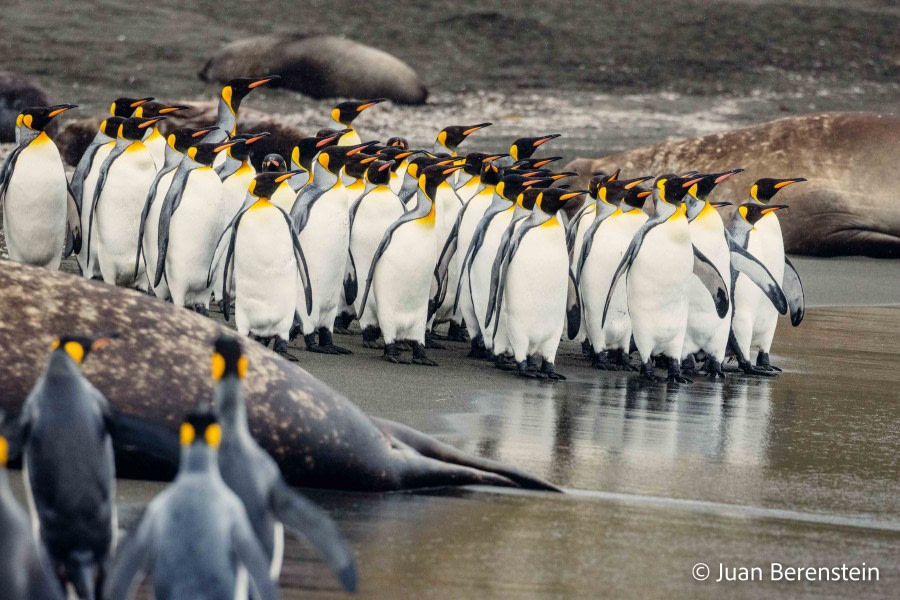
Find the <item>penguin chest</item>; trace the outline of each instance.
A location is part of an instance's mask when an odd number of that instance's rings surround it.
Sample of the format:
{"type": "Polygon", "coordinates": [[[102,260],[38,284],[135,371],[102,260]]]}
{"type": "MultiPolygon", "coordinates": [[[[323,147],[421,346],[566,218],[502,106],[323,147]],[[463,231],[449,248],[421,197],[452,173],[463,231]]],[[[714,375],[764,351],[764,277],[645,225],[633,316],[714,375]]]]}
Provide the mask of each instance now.
{"type": "Polygon", "coordinates": [[[141,216],[149,189],[156,174],[155,165],[149,150],[143,148],[139,150],[126,150],[110,167],[96,209],[97,226],[100,242],[105,252],[129,254],[133,258],[141,216]]]}
{"type": "Polygon", "coordinates": [[[336,185],[323,194],[310,209],[308,220],[300,236],[300,242],[309,267],[311,288],[313,296],[329,305],[337,300],[346,264],[349,244],[349,219],[346,190],[341,185],[336,185]]]}
{"type": "Polygon", "coordinates": [[[390,306],[400,309],[406,308],[413,312],[426,305],[432,276],[437,260],[434,228],[423,226],[416,222],[409,222],[397,228],[392,235],[391,241],[377,263],[373,281],[379,306],[379,316],[383,308],[390,306]]]}
{"type": "Polygon", "coordinates": [[[781,227],[777,215],[771,213],[764,216],[755,224],[755,229],[749,233],[748,249],[770,272],[777,282],[782,283],[784,272],[784,245],[781,227]]]}
{"type": "Polygon", "coordinates": [[[693,254],[687,220],[683,218],[668,221],[656,226],[648,232],[627,276],[626,285],[629,308],[637,331],[640,324],[656,329],[663,336],[669,329],[684,331],[687,315],[687,285],[693,269],[693,254]]]}
{"type": "Polygon", "coordinates": [[[528,337],[535,342],[560,336],[566,304],[568,271],[569,266],[564,231],[554,218],[546,224],[529,230],[520,241],[517,251],[507,269],[504,294],[508,327],[528,331],[528,337]]]}
{"type": "Polygon", "coordinates": [[[396,195],[389,189],[376,189],[362,199],[356,213],[350,240],[350,246],[356,268],[357,280],[361,282],[365,282],[375,252],[389,226],[395,222],[403,213],[403,207],[396,195]]]}
{"type": "Polygon", "coordinates": [[[290,213],[297,195],[289,185],[284,181],[277,189],[270,199],[271,203],[277,206],[286,212],[290,213]]]}
{"type": "Polygon", "coordinates": [[[66,180],[61,159],[55,144],[42,134],[21,151],[10,177],[8,189],[4,203],[4,226],[10,255],[13,259],[37,265],[50,265],[61,253],[64,239],[67,213],[66,180]]]}
{"type": "Polygon", "coordinates": [[[223,181],[222,192],[224,212],[231,218],[242,208],[250,183],[255,176],[255,170],[248,165],[241,167],[230,176],[223,181]]]}
{"type": "Polygon", "coordinates": [[[437,236],[438,252],[442,249],[454,225],[462,205],[456,193],[448,183],[444,182],[437,189],[435,197],[435,207],[436,219],[435,224],[437,236]]]}
{"type": "Polygon", "coordinates": [[[199,277],[202,271],[202,278],[205,282],[208,267],[213,255],[218,238],[227,223],[228,217],[222,207],[222,183],[211,168],[196,169],[190,174],[183,190],[181,201],[172,218],[169,231],[169,250],[167,256],[167,275],[170,279],[191,273],[199,277]]]}

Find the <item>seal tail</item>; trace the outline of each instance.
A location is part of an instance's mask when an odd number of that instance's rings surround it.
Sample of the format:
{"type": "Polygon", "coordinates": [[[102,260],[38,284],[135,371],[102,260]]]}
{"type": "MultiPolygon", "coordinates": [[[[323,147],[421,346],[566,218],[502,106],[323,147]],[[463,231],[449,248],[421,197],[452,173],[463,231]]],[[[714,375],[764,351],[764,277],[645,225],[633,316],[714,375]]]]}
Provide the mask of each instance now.
{"type": "MultiPolygon", "coordinates": [[[[563,492],[560,488],[545,480],[518,469],[499,462],[470,455],[405,425],[390,420],[372,417],[372,419],[382,432],[408,446],[426,458],[438,461],[437,469],[450,478],[447,483],[456,485],[473,484],[484,484],[510,487],[510,483],[526,489],[559,492],[563,492]],[[487,481],[486,478],[500,478],[500,482],[487,481]],[[465,467],[464,472],[449,466],[465,467]],[[476,477],[471,481],[465,481],[465,476],[476,477]]],[[[428,474],[433,478],[435,474],[428,474]]]]}

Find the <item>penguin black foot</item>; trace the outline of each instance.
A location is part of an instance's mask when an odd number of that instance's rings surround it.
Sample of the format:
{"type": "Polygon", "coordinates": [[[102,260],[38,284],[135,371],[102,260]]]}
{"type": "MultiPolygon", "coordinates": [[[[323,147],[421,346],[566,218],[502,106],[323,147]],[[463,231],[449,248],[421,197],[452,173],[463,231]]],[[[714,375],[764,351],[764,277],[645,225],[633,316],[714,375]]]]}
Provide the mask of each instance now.
{"type": "Polygon", "coordinates": [[[408,343],[399,341],[395,343],[399,351],[411,351],[411,347],[408,343]]]}
{"type": "Polygon", "coordinates": [[[412,363],[415,364],[427,366],[439,366],[436,362],[426,356],[424,345],[417,342],[410,342],[412,346],[412,350],[413,354],[412,363]]]}
{"type": "Polygon", "coordinates": [[[662,377],[655,375],[654,365],[652,359],[646,362],[641,364],[640,373],[640,377],[648,381],[655,382],[663,382],[667,380],[662,377]]]}
{"type": "Polygon", "coordinates": [[[662,355],[657,355],[659,356],[652,357],[652,359],[656,368],[664,369],[668,368],[668,359],[662,355]]]}
{"type": "Polygon", "coordinates": [[[353,315],[346,313],[340,313],[335,319],[333,325],[333,332],[344,335],[352,335],[355,333],[348,330],[354,318],[353,315]]]}
{"type": "Polygon", "coordinates": [[[332,334],[327,328],[323,327],[318,330],[319,346],[331,350],[333,354],[353,354],[349,349],[343,348],[334,344],[332,334]]]}
{"type": "Polygon", "coordinates": [[[380,330],[377,328],[372,326],[368,326],[362,331],[363,347],[374,349],[381,349],[385,346],[378,341],[380,334],[380,330]]]}
{"type": "Polygon", "coordinates": [[[299,362],[298,358],[289,353],[288,348],[288,341],[276,335],[274,338],[273,351],[283,357],[287,360],[293,362],[299,362]]]}
{"type": "Polygon", "coordinates": [[[209,310],[206,306],[202,305],[195,305],[192,307],[195,312],[203,316],[208,317],[209,317],[209,310]]]}
{"type": "Polygon", "coordinates": [[[529,370],[528,360],[524,360],[516,364],[517,375],[521,377],[531,378],[534,379],[538,378],[542,378],[541,374],[530,369],[529,370]]]}
{"type": "Polygon", "coordinates": [[[616,350],[616,359],[615,361],[620,370],[637,372],[640,369],[630,364],[630,354],[623,349],[616,350]]]}
{"type": "Polygon", "coordinates": [[[396,364],[410,364],[411,360],[401,358],[398,344],[394,343],[385,343],[384,348],[383,360],[396,364]]]}
{"type": "Polygon", "coordinates": [[[480,359],[487,358],[488,354],[486,348],[485,348],[482,334],[480,334],[471,340],[470,352],[466,355],[471,358],[476,358],[480,359]]]}
{"type": "Polygon", "coordinates": [[[255,335],[252,335],[253,339],[261,344],[266,347],[268,347],[273,338],[271,337],[263,337],[255,335]]]}
{"type": "Polygon", "coordinates": [[[581,350],[584,357],[593,359],[595,355],[592,344],[589,340],[585,339],[581,344],[581,350]]]}
{"type": "Polygon", "coordinates": [[[709,357],[706,362],[705,368],[707,372],[707,378],[715,380],[724,380],[726,376],[723,371],[721,363],[713,357],[709,357]]]}
{"type": "Polygon", "coordinates": [[[615,371],[619,371],[619,366],[612,362],[610,359],[609,353],[605,351],[594,353],[591,366],[596,369],[600,370],[615,371]]]}
{"type": "Polygon", "coordinates": [[[749,375],[768,377],[776,377],[779,373],[776,371],[757,367],[753,365],[748,361],[739,364],[739,372],[743,372],[744,374],[749,375]]]}
{"type": "MultiPolygon", "coordinates": [[[[518,365],[513,358],[506,355],[498,355],[494,357],[494,367],[506,371],[510,371],[518,369],[518,365]]],[[[528,365],[527,361],[523,361],[524,367],[527,371],[529,365],[528,365]]]]}
{"type": "Polygon", "coordinates": [[[451,321],[450,323],[446,340],[456,342],[469,342],[470,338],[465,327],[455,322],[451,321]]]}
{"type": "Polygon", "coordinates": [[[681,370],[682,374],[687,375],[693,376],[697,374],[697,370],[695,361],[693,356],[690,355],[681,361],[681,370]]]}
{"type": "Polygon", "coordinates": [[[694,382],[682,374],[680,361],[676,358],[669,358],[668,363],[668,374],[665,381],[672,383],[691,384],[694,382]]]}
{"type": "Polygon", "coordinates": [[[757,356],[756,365],[757,368],[767,371],[782,372],[782,369],[775,367],[770,364],[769,357],[769,353],[760,351],[757,356]]]}
{"type": "Polygon", "coordinates": [[[541,369],[541,373],[545,375],[547,379],[555,381],[562,380],[566,380],[567,377],[557,372],[556,372],[554,363],[544,360],[541,369]]]}
{"type": "Polygon", "coordinates": [[[446,336],[438,336],[434,333],[426,332],[425,337],[425,348],[430,349],[434,349],[443,350],[447,348],[444,345],[440,344],[435,341],[437,339],[446,339],[446,336]]]}
{"type": "Polygon", "coordinates": [[[529,370],[536,372],[540,370],[538,362],[537,357],[533,355],[529,355],[526,360],[527,364],[529,370]]]}
{"type": "Polygon", "coordinates": [[[309,352],[333,355],[338,354],[337,352],[326,347],[319,345],[316,340],[316,333],[311,333],[303,336],[306,349],[309,352]]]}

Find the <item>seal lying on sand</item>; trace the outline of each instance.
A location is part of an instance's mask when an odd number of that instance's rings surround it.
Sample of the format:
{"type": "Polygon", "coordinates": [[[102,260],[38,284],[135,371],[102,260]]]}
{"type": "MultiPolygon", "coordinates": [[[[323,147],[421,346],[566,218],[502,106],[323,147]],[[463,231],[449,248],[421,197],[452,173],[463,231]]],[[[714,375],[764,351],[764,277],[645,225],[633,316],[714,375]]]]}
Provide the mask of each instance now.
{"type": "MultiPolygon", "coordinates": [[[[123,335],[107,352],[84,365],[85,375],[122,414],[136,416],[175,432],[186,413],[202,398],[211,398],[213,389],[209,363],[209,342],[226,330],[210,320],[137,292],[0,260],[0,346],[6,356],[0,374],[0,408],[16,415],[43,367],[51,340],[65,332],[119,331],[123,335]]],[[[466,454],[415,430],[389,421],[370,419],[359,408],[299,368],[257,344],[246,343],[249,370],[244,381],[251,430],[258,441],[273,456],[290,484],[324,488],[377,491],[449,485],[481,484],[555,490],[553,485],[512,467],[466,454]]],[[[118,475],[161,479],[171,474],[170,467],[153,460],[154,448],[116,449],[118,475]]]]}
{"type": "Polygon", "coordinates": [[[764,177],[805,177],[809,182],[784,191],[778,200],[791,208],[780,214],[786,250],[792,253],[823,256],[852,255],[892,258],[900,257],[900,205],[897,201],[896,168],[900,161],[900,118],[866,113],[824,113],[783,119],[753,127],[631,150],[599,159],[576,159],[564,169],[578,172],[584,181],[570,182],[574,189],[587,184],[591,172],[601,170],[608,172],[620,167],[627,176],[695,169],[705,172],[715,172],[741,166],[745,171],[722,184],[716,194],[717,200],[744,201],[753,182],[764,177]]]}
{"type": "Polygon", "coordinates": [[[428,91],[414,70],[403,61],[381,50],[342,37],[324,36],[260,36],[239,40],[227,45],[209,59],[199,74],[201,80],[223,82],[246,73],[277,74],[282,78],[278,85],[318,98],[340,97],[359,98],[385,97],[396,102],[411,104],[423,104],[427,99],[428,91]]]}

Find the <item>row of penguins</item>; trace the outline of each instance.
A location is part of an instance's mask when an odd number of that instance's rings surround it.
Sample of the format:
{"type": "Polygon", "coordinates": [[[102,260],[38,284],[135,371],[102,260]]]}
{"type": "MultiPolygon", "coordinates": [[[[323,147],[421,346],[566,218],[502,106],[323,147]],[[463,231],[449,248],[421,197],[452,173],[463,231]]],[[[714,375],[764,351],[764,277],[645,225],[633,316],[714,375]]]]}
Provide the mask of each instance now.
{"type": "MultiPolygon", "coordinates": [[[[119,545],[113,448],[118,436],[156,434],[151,426],[116,411],[79,368],[88,355],[110,342],[114,335],[64,336],[53,342],[46,368],[27,397],[19,418],[6,424],[0,437],[0,588],[4,600],[62,600],[67,592],[82,600],[123,600],[134,597],[138,582],[149,575],[155,598],[232,598],[270,600],[279,598],[278,582],[283,560],[285,526],[312,545],[348,592],[357,591],[357,572],[353,553],[329,515],[286,485],[274,460],[253,440],[240,384],[249,367],[237,338],[222,336],[213,343],[212,373],[216,383],[213,399],[202,399],[180,426],[180,449],[160,447],[160,453],[180,452],[178,475],[168,487],[151,501],[135,528],[119,545]],[[8,461],[20,456],[31,521],[12,495],[6,469],[8,461]]],[[[158,436],[161,445],[167,444],[170,436],[158,436]]]]}
{"type": "Polygon", "coordinates": [[[362,142],[352,125],[355,117],[382,99],[340,102],[331,112],[332,126],[298,142],[288,160],[276,154],[267,155],[258,174],[248,160],[253,145],[268,133],[236,133],[240,100],[275,77],[233,79],[221,90],[215,127],[177,129],[164,138],[156,128],[165,115],[187,107],[119,97],[67,183],[57,148],[42,129],[73,104],[23,110],[17,121],[17,145],[0,173],[6,240],[11,259],[57,269],[62,257],[74,252],[84,276],[142,290],[207,315],[214,294],[228,321],[233,311],[238,332],[255,338],[293,361],[288,342],[301,336],[308,351],[330,354],[351,353],[333,342],[357,318],[365,347],[382,348],[389,362],[435,365],[425,348],[439,346],[433,326],[450,321],[448,339],[472,342],[470,356],[494,359],[497,366],[530,378],[565,379],[554,366],[562,335],[578,341],[597,369],[632,370],[630,354],[639,352],[641,377],[689,384],[691,372],[724,378],[726,353],[743,373],[770,376],[780,371],[768,361],[778,315],[790,312],[795,327],[804,317],[803,289],[796,271],[786,257],[774,194],[804,178],[758,180],[726,226],[715,208],[730,204],[707,200],[715,186],[741,169],[716,174],[692,172],[657,176],[650,190],[639,187],[654,178],[595,174],[587,190],[573,190],[558,181],[576,174],[544,168],[560,157],[535,158],[535,149],[559,135],[518,138],[505,153],[456,152],[463,140],[491,123],[443,128],[430,150],[411,150],[405,138],[394,137],[385,142],[362,142]],[[573,218],[564,217],[566,204],[584,196],[585,201],[573,218]],[[667,370],[666,378],[655,375],[657,365],[667,370]]]}

